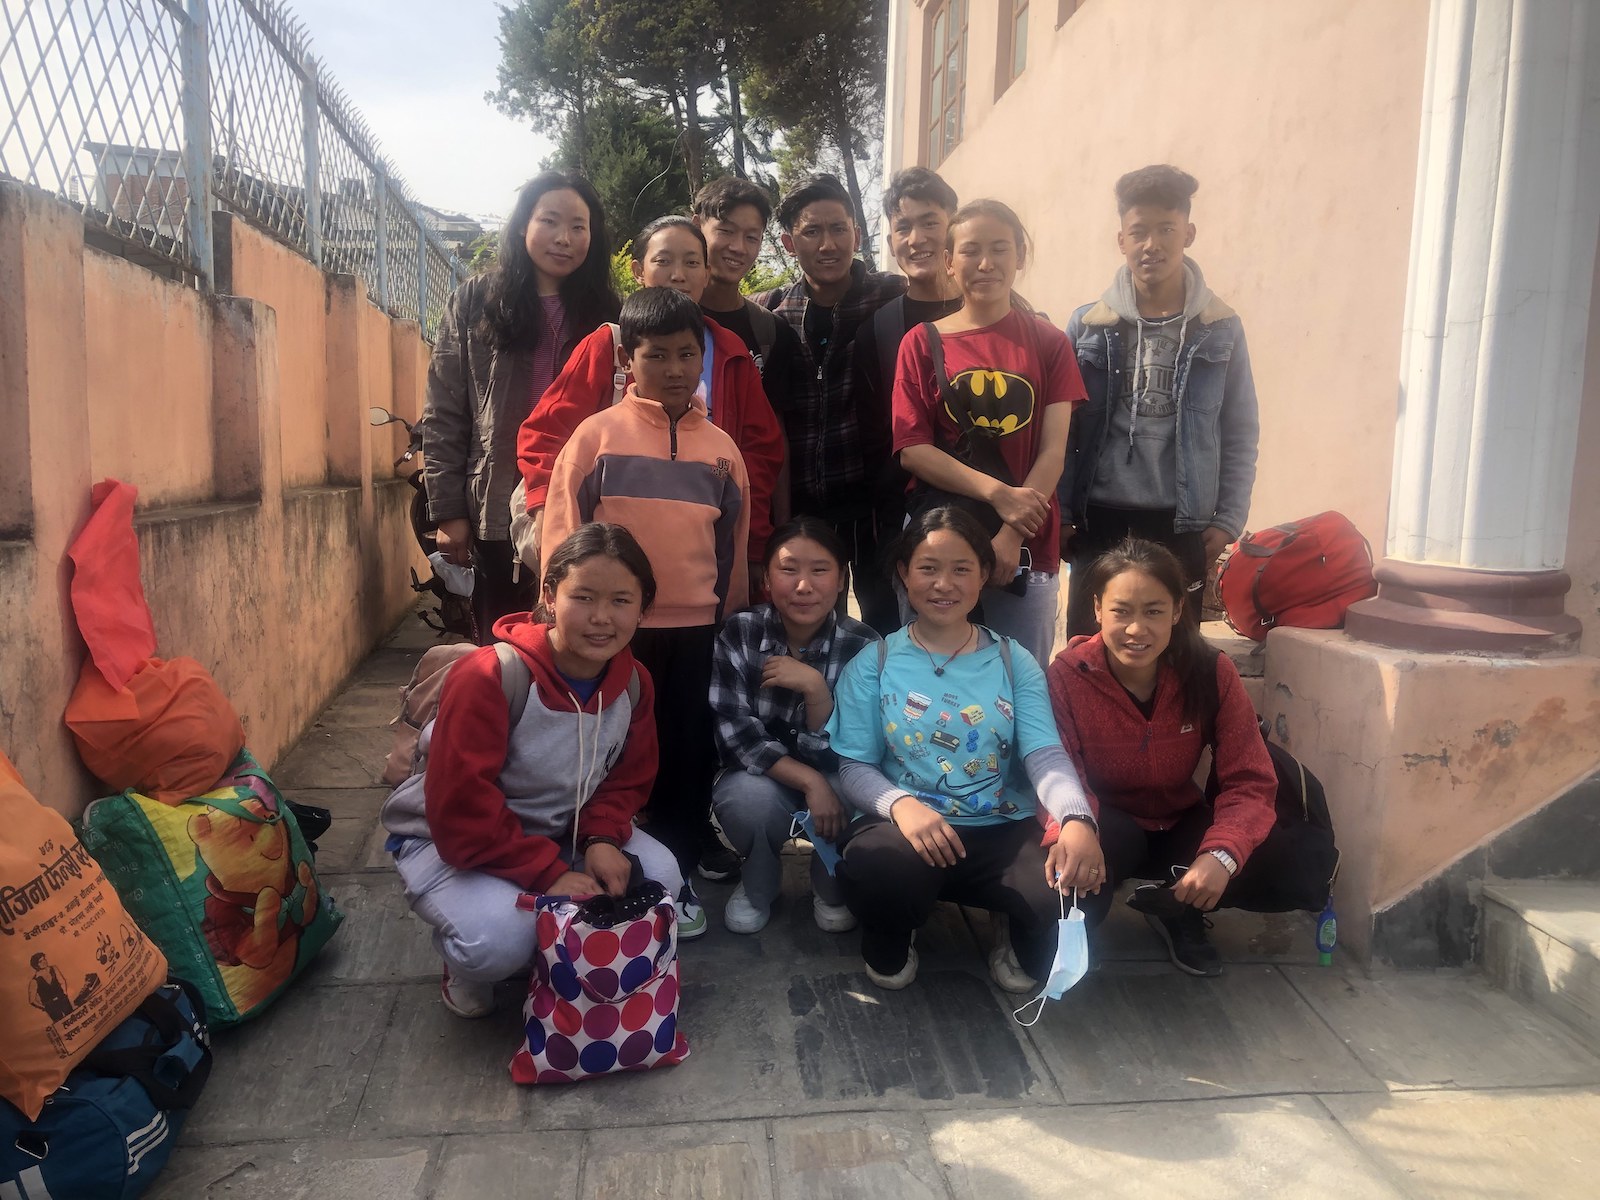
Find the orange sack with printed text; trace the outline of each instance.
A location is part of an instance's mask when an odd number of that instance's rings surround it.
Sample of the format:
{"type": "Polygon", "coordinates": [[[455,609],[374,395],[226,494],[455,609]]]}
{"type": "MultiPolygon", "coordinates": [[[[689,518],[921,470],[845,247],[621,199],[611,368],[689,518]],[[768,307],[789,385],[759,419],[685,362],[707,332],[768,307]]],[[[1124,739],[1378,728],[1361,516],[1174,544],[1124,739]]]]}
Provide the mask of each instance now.
{"type": "Polygon", "coordinates": [[[0,877],[0,1094],[34,1121],[46,1100],[102,1038],[136,1010],[166,980],[167,964],[161,952],[144,936],[64,818],[38,801],[24,786],[9,760],[0,752],[0,877]]]}
{"type": "Polygon", "coordinates": [[[165,803],[177,803],[212,790],[246,744],[241,720],[208,671],[194,659],[182,657],[169,660],[150,658],[120,690],[112,687],[92,661],[86,661],[66,710],[66,720],[86,767],[113,791],[133,789],[165,803]]]}

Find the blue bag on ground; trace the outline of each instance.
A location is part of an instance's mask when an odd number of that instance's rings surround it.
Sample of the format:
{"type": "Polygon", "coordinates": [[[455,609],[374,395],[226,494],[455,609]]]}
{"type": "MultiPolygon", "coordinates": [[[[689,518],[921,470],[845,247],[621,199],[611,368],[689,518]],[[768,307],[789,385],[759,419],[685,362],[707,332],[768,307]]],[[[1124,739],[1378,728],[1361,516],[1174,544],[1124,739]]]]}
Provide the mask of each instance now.
{"type": "Polygon", "coordinates": [[[181,1128],[208,1078],[212,1059],[203,1003],[191,985],[175,980],[163,985],[99,1044],[46,1102],[37,1120],[30,1122],[11,1104],[0,1100],[0,1197],[9,1200],[129,1200],[144,1192],[170,1157],[181,1128]]]}

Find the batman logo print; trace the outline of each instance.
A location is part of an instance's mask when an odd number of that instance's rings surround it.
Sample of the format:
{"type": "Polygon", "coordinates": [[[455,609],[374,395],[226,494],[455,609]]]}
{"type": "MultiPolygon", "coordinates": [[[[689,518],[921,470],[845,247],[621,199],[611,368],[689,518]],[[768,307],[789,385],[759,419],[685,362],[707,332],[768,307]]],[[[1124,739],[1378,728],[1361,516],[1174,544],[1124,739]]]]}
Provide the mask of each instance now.
{"type": "Polygon", "coordinates": [[[1035,391],[1030,381],[1024,377],[1000,370],[974,369],[961,372],[951,380],[951,390],[955,395],[946,399],[946,411],[959,428],[967,428],[967,421],[951,405],[966,407],[972,430],[997,438],[1007,437],[1027,427],[1034,419],[1036,404],[1035,391]]]}

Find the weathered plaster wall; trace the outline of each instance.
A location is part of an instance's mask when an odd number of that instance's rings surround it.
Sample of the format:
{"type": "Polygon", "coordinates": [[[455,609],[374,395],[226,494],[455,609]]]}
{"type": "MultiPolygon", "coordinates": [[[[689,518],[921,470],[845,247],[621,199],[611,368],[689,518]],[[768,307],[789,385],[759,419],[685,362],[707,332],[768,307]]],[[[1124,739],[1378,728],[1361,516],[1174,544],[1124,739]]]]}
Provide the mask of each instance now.
{"type": "Polygon", "coordinates": [[[1600,762],[1600,659],[1584,656],[1532,661],[1408,653],[1358,642],[1340,632],[1279,629],[1268,635],[1264,710],[1278,741],[1304,760],[1325,783],[1343,856],[1338,891],[1342,937],[1364,951],[1372,913],[1394,903],[1460,856],[1594,773],[1600,762]]]}
{"type": "Polygon", "coordinates": [[[412,490],[392,473],[394,436],[366,426],[369,403],[412,415],[420,410],[419,388],[427,353],[414,324],[392,322],[367,301],[359,281],[300,269],[262,236],[235,222],[221,231],[231,244],[235,293],[253,277],[274,293],[274,306],[245,295],[208,297],[84,248],[81,217],[40,192],[0,183],[0,414],[10,435],[0,506],[0,741],[41,799],[71,816],[103,789],[85,774],[60,719],[85,653],[67,605],[70,566],[63,553],[88,513],[90,484],[111,472],[142,489],[136,519],[143,582],[162,656],[193,656],[210,669],[245,721],[251,749],[268,765],[295,739],[355,664],[411,604],[406,567],[417,559],[405,514],[412,490]],[[130,391],[130,379],[166,398],[155,406],[130,391]],[[301,341],[286,347],[282,314],[301,341]],[[329,467],[336,444],[341,466],[329,467]]]}
{"type": "Polygon", "coordinates": [[[91,407],[90,454],[93,477],[140,480],[142,502],[148,505],[193,503],[209,496],[213,477],[211,367],[211,315],[205,298],[194,289],[181,288],[125,260],[91,250],[83,256],[85,321],[89,394],[102,399],[91,407]]]}
{"type": "Polygon", "coordinates": [[[1597,255],[1587,348],[1583,405],[1580,418],[1567,543],[1566,568],[1574,583],[1567,599],[1567,611],[1584,623],[1580,649],[1587,655],[1600,656],[1600,255],[1597,255]]]}
{"type": "MultiPolygon", "coordinates": [[[[1122,173],[1151,162],[1173,162],[1197,176],[1195,257],[1215,290],[1243,316],[1262,409],[1260,468],[1250,522],[1259,528],[1333,507],[1341,510],[1380,548],[1385,535],[1428,17],[1427,4],[1374,0],[1263,5],[1259,0],[1209,0],[1205,5],[1175,5],[1162,0],[1095,0],[1054,30],[1055,4],[1032,5],[1027,67],[995,100],[997,6],[971,4],[963,142],[938,169],[965,199],[994,195],[1015,207],[1036,240],[1036,258],[1018,286],[1059,324],[1105,289],[1120,262],[1113,184],[1122,173]]],[[[925,87],[925,8],[902,2],[910,30],[901,121],[920,131],[925,87]]],[[[921,135],[905,137],[899,167],[921,160],[921,135]]]]}

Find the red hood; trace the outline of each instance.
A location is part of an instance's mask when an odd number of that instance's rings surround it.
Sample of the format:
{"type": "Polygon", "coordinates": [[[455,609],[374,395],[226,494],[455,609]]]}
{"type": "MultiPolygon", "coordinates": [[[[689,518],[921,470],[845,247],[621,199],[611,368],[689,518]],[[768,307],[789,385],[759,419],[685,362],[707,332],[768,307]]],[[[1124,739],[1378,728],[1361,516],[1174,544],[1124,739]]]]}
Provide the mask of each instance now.
{"type": "MultiPolygon", "coordinates": [[[[514,646],[525,660],[547,706],[553,710],[574,709],[568,686],[555,665],[554,652],[549,640],[550,625],[537,621],[532,613],[515,613],[501,618],[494,626],[495,637],[514,646]]],[[[625,647],[608,662],[598,691],[584,707],[586,711],[596,707],[608,707],[625,693],[637,668],[630,647],[625,647]]]]}
{"type": "Polygon", "coordinates": [[[1078,635],[1070,638],[1067,646],[1058,653],[1056,657],[1064,665],[1071,664],[1076,665],[1081,664],[1089,670],[1107,671],[1105,660],[1103,638],[1098,632],[1093,635],[1078,635]]]}

